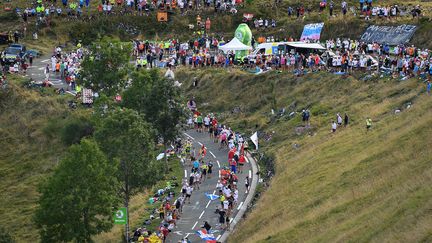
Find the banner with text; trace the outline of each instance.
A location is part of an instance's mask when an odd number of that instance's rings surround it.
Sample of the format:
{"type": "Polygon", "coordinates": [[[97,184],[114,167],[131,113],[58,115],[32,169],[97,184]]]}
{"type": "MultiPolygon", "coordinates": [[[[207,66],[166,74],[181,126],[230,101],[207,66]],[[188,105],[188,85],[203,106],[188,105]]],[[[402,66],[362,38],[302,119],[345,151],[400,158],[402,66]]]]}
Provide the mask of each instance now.
{"type": "Polygon", "coordinates": [[[361,41],[369,43],[376,42],[380,44],[397,45],[408,43],[412,37],[417,27],[413,25],[387,26],[382,26],[370,25],[361,37],[361,41]]]}
{"type": "Polygon", "coordinates": [[[124,225],[127,224],[127,208],[125,207],[121,207],[115,212],[114,213],[114,224],[124,225]]]}
{"type": "Polygon", "coordinates": [[[312,24],[309,24],[305,25],[300,39],[301,41],[308,40],[319,40],[322,29],[324,25],[324,23],[316,23],[312,24]]]}

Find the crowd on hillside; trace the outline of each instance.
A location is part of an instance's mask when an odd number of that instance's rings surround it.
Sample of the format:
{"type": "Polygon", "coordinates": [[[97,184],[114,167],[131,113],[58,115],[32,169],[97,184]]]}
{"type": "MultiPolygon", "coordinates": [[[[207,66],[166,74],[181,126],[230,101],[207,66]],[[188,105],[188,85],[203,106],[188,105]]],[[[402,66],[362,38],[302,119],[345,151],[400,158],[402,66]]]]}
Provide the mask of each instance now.
{"type": "MultiPolygon", "coordinates": [[[[204,37],[195,39],[185,43],[181,43],[177,40],[161,42],[134,41],[134,55],[138,57],[136,65],[138,68],[146,66],[155,67],[162,67],[187,66],[195,68],[212,67],[228,67],[236,65],[257,66],[264,70],[272,69],[293,71],[300,76],[307,71],[316,71],[325,70],[339,73],[370,72],[378,70],[386,74],[399,75],[404,78],[415,76],[420,76],[424,77],[428,74],[432,75],[432,58],[430,50],[418,48],[412,45],[404,45],[392,46],[385,44],[367,43],[356,40],[338,38],[324,41],[323,45],[327,50],[323,52],[311,51],[296,49],[287,52],[283,50],[276,54],[259,53],[255,56],[244,57],[240,60],[236,59],[234,53],[225,54],[216,50],[218,45],[225,42],[222,38],[219,42],[215,37],[204,37]]],[[[252,39],[253,45],[258,44],[252,39]]],[[[294,41],[291,37],[288,41],[294,41]]]]}
{"type": "MultiPolygon", "coordinates": [[[[235,53],[225,53],[218,51],[218,46],[225,42],[223,38],[205,37],[192,39],[188,42],[181,42],[175,39],[163,42],[133,41],[133,53],[136,68],[170,67],[183,66],[194,68],[243,66],[249,70],[259,69],[264,71],[269,70],[290,71],[300,76],[308,72],[328,71],[340,74],[348,74],[356,72],[371,73],[377,71],[400,78],[420,77],[425,79],[432,74],[432,54],[430,50],[418,48],[412,45],[405,45],[391,46],[386,44],[368,43],[346,38],[331,39],[322,42],[326,51],[309,51],[300,49],[282,50],[275,54],[267,54],[259,52],[255,54],[240,58],[236,58],[235,53]]],[[[51,65],[47,64],[44,71],[47,83],[50,78],[64,79],[73,91],[76,87],[76,78],[79,74],[79,68],[83,55],[82,47],[71,53],[62,53],[61,48],[56,48],[50,61],[51,65]]],[[[20,60],[13,64],[7,65],[4,61],[5,55],[0,53],[0,59],[3,73],[25,73],[28,67],[32,66],[33,56],[20,60]]],[[[253,39],[252,43],[256,48],[258,44],[253,39]]],[[[289,37],[288,41],[295,41],[289,37]]]]}
{"type": "MultiPolygon", "coordinates": [[[[177,9],[179,10],[181,14],[186,14],[189,12],[195,12],[199,9],[208,9],[212,8],[216,12],[220,12],[237,13],[237,8],[243,2],[238,0],[153,0],[102,0],[97,4],[96,9],[99,14],[112,15],[136,14],[141,15],[148,14],[152,11],[161,10],[168,10],[173,11],[177,9]]],[[[43,17],[58,17],[62,16],[79,17],[88,12],[92,8],[90,0],[63,0],[58,3],[56,1],[48,1],[36,0],[23,9],[15,9],[21,15],[25,22],[27,22],[28,18],[36,16],[43,17]]]]}
{"type": "Polygon", "coordinates": [[[329,16],[334,17],[339,11],[342,16],[346,16],[349,11],[354,15],[362,15],[367,21],[372,17],[386,18],[390,19],[411,14],[413,18],[421,16],[422,12],[420,5],[412,6],[398,6],[397,4],[389,5],[374,5],[372,0],[359,0],[359,5],[357,9],[356,6],[349,6],[345,0],[340,3],[336,4],[333,0],[328,1],[326,0],[322,0],[313,8],[310,5],[306,6],[302,4],[295,6],[290,6],[286,9],[289,17],[296,16],[296,18],[302,18],[305,14],[309,14],[313,12],[313,9],[317,9],[320,14],[323,13],[327,8],[329,16]]]}
{"type": "MultiPolygon", "coordinates": [[[[59,46],[54,49],[51,57],[46,65],[42,67],[45,78],[42,80],[35,80],[31,83],[35,86],[51,87],[53,79],[62,80],[67,84],[67,89],[63,88],[57,91],[61,93],[68,91],[81,91],[81,87],[77,83],[77,78],[79,75],[80,65],[85,53],[84,49],[79,45],[74,51],[66,52],[59,46]]],[[[6,63],[5,60],[6,56],[3,51],[0,55],[1,73],[5,74],[8,73],[17,73],[26,74],[28,68],[33,68],[33,61],[34,57],[30,54],[28,58],[19,58],[19,60],[14,63],[6,63]]]]}
{"type": "MultiPolygon", "coordinates": [[[[98,1],[98,4],[91,4],[91,0],[62,0],[57,2],[56,0],[37,0],[32,2],[26,7],[22,9],[18,8],[15,9],[26,23],[30,17],[39,17],[45,19],[45,17],[57,17],[66,16],[74,18],[78,18],[84,14],[94,16],[95,9],[101,15],[123,15],[128,14],[147,15],[153,11],[161,10],[178,11],[182,14],[195,14],[204,9],[214,9],[215,12],[230,13],[234,14],[238,12],[238,8],[243,5],[243,0],[138,0],[104,0],[98,1]]],[[[349,11],[354,15],[359,15],[364,16],[366,20],[375,17],[392,19],[401,16],[411,15],[416,18],[422,15],[421,5],[411,6],[385,5],[373,4],[372,0],[359,0],[359,5],[350,7],[346,1],[337,4],[333,1],[323,0],[315,4],[305,3],[307,4],[300,3],[294,6],[288,6],[287,11],[288,17],[292,17],[301,18],[306,15],[315,12],[322,13],[328,9],[328,15],[333,16],[340,12],[344,17],[349,11]]],[[[259,17],[253,20],[253,25],[258,28],[272,27],[276,27],[276,20],[259,17]]],[[[272,7],[281,8],[281,4],[277,0],[272,7]]]]}

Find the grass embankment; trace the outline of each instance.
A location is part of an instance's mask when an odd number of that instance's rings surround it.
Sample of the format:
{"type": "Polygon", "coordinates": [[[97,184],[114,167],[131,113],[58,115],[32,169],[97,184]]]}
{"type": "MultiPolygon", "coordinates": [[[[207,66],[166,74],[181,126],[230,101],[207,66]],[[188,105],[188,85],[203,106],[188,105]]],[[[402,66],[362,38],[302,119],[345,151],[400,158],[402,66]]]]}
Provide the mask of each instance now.
{"type": "MultiPolygon", "coordinates": [[[[75,142],[91,128],[90,122],[91,110],[78,109],[72,111],[67,105],[67,101],[73,98],[69,96],[58,96],[51,90],[46,90],[39,92],[20,87],[26,81],[19,77],[9,76],[8,88],[4,90],[0,88],[0,176],[1,180],[0,187],[2,194],[0,201],[0,216],[0,227],[14,237],[17,242],[23,242],[30,238],[36,241],[40,238],[32,219],[39,195],[37,189],[39,182],[51,174],[53,168],[58,164],[69,144],[75,142]]],[[[153,189],[147,192],[141,192],[132,198],[130,204],[130,217],[131,229],[136,228],[149,218],[150,213],[149,209],[160,206],[158,204],[148,205],[149,194],[153,195],[153,189]]],[[[95,237],[96,242],[118,242],[122,239],[123,227],[119,226],[114,226],[111,232],[95,237]]],[[[170,173],[164,177],[173,182],[181,183],[182,169],[178,159],[170,159],[170,173]]],[[[166,186],[166,180],[162,179],[154,188],[160,189],[166,186]]],[[[157,221],[148,227],[156,227],[157,221]]]]}
{"type": "Polygon", "coordinates": [[[268,142],[260,141],[261,150],[276,157],[276,173],[268,189],[259,200],[255,207],[230,238],[230,242],[419,242],[432,241],[432,215],[431,211],[432,193],[432,170],[430,161],[432,150],[428,149],[432,144],[431,131],[432,113],[428,112],[432,104],[432,98],[425,94],[425,85],[417,79],[403,81],[384,79],[365,82],[352,77],[346,78],[326,73],[312,74],[297,78],[289,74],[268,73],[260,76],[248,75],[239,71],[228,73],[224,71],[179,71],[176,76],[182,81],[187,94],[195,96],[201,109],[222,113],[229,124],[244,131],[252,132],[255,128],[270,133],[274,131],[273,138],[268,142]],[[311,129],[300,133],[295,128],[302,125],[299,112],[292,120],[286,115],[278,118],[270,115],[270,108],[287,108],[287,114],[293,111],[301,112],[304,107],[312,111],[311,129]],[[333,135],[330,131],[330,123],[338,112],[347,112],[351,120],[348,128],[340,128],[333,135]],[[365,120],[368,115],[373,119],[373,129],[366,134],[365,120]],[[196,76],[200,80],[198,88],[190,87],[191,79],[196,76]],[[244,111],[235,115],[229,112],[237,105],[244,111]],[[394,109],[402,109],[399,115],[394,114],[394,109]],[[410,102],[412,106],[407,109],[405,104],[410,102]]]}
{"type": "MultiPolygon", "coordinates": [[[[66,147],[57,136],[51,136],[60,132],[50,128],[60,128],[72,115],[64,101],[61,97],[42,97],[39,93],[22,88],[11,81],[6,90],[0,89],[0,175],[1,180],[0,187],[2,194],[0,198],[0,216],[0,225],[4,227],[19,241],[30,238],[35,239],[38,235],[32,220],[33,213],[38,199],[37,186],[41,179],[51,172],[53,167],[58,163],[66,147]]],[[[10,76],[11,80],[20,78],[10,76]]]]}

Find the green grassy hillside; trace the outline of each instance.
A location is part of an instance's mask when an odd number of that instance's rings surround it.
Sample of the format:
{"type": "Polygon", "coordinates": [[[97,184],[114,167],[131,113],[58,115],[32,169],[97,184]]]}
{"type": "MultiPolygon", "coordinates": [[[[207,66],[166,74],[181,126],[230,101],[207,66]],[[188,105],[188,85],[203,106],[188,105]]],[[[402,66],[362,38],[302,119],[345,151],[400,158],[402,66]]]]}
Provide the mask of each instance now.
{"type": "Polygon", "coordinates": [[[54,97],[43,97],[37,92],[27,90],[15,84],[9,84],[6,90],[0,88],[0,176],[1,180],[0,187],[1,191],[0,206],[0,225],[13,235],[19,242],[26,238],[38,239],[32,218],[38,198],[37,185],[52,169],[59,161],[65,149],[65,145],[60,141],[59,130],[64,122],[72,117],[63,99],[54,97]]]}
{"type": "Polygon", "coordinates": [[[229,242],[430,242],[432,238],[432,214],[431,210],[432,192],[430,185],[432,181],[431,150],[432,143],[431,132],[432,115],[429,111],[432,104],[432,97],[425,95],[425,84],[416,79],[402,81],[383,78],[365,82],[353,77],[345,78],[327,73],[311,74],[298,78],[286,74],[270,73],[259,76],[248,75],[235,70],[228,73],[224,71],[192,72],[182,71],[177,74],[190,96],[195,96],[201,109],[218,112],[231,126],[250,133],[258,126],[259,130],[274,134],[270,142],[260,141],[262,151],[275,157],[276,173],[269,187],[231,237],[229,242]],[[271,116],[270,109],[286,107],[288,113],[306,108],[311,110],[311,129],[301,132],[295,127],[302,127],[300,113],[293,118],[271,116]],[[340,128],[332,135],[330,123],[338,112],[348,114],[351,120],[348,128],[340,128]],[[366,133],[365,120],[368,115],[373,119],[373,129],[366,133]],[[197,88],[189,86],[194,76],[200,81],[197,88]],[[243,112],[230,114],[233,107],[240,107],[243,112]],[[401,114],[394,114],[394,109],[402,109],[401,114]],[[412,107],[406,108],[410,102],[412,107]]]}
{"type": "MultiPolygon", "coordinates": [[[[28,242],[28,238],[37,243],[39,239],[39,234],[33,221],[33,217],[39,196],[38,189],[38,184],[49,176],[62,158],[68,146],[73,143],[78,141],[82,136],[91,134],[93,129],[91,118],[92,110],[79,107],[75,110],[70,109],[67,104],[67,100],[73,100],[72,96],[67,95],[63,96],[56,95],[53,90],[45,90],[41,92],[24,88],[22,84],[27,82],[19,76],[8,76],[9,83],[6,90],[0,87],[0,174],[1,181],[0,186],[1,193],[0,202],[0,242],[3,242],[2,233],[8,233],[18,242],[28,242]]],[[[154,190],[165,187],[167,180],[181,184],[183,169],[177,158],[169,160],[171,170],[153,187],[139,192],[131,198],[129,216],[132,230],[142,225],[145,220],[152,214],[152,209],[159,207],[159,203],[151,205],[148,202],[149,195],[153,195],[154,190]]],[[[123,226],[116,225],[109,231],[94,237],[95,242],[121,242],[124,230],[123,226]]],[[[157,220],[147,227],[155,228],[159,225],[157,220]]]]}

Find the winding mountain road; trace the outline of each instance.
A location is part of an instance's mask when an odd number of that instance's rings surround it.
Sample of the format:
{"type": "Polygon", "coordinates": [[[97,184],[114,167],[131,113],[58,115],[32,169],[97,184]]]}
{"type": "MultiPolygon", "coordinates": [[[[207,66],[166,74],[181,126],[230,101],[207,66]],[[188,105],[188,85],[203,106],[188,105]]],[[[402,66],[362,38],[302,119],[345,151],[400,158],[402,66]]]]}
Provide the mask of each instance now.
{"type": "MultiPolygon", "coordinates": [[[[201,228],[206,220],[212,227],[212,232],[218,241],[225,242],[230,232],[229,230],[220,230],[218,221],[219,215],[215,213],[217,207],[221,205],[218,199],[211,201],[204,193],[217,194],[216,187],[219,177],[219,170],[228,165],[228,149],[226,148],[219,150],[219,144],[214,142],[207,132],[199,133],[191,129],[184,135],[192,140],[195,148],[199,148],[203,143],[207,148],[207,154],[204,160],[213,162],[214,166],[212,177],[206,179],[200,186],[200,190],[194,190],[191,197],[191,204],[186,203],[183,208],[183,212],[177,223],[177,227],[169,234],[167,242],[177,242],[183,238],[187,238],[192,242],[203,242],[195,232],[201,228]]],[[[242,171],[244,172],[238,174],[238,187],[239,193],[238,202],[235,206],[231,215],[231,220],[230,231],[234,228],[237,223],[241,219],[253,197],[258,182],[257,167],[253,157],[247,156],[246,162],[242,171]],[[247,192],[244,181],[247,175],[250,179],[250,190],[247,192]]],[[[188,178],[190,175],[191,166],[185,165],[184,172],[184,177],[188,178]]]]}

